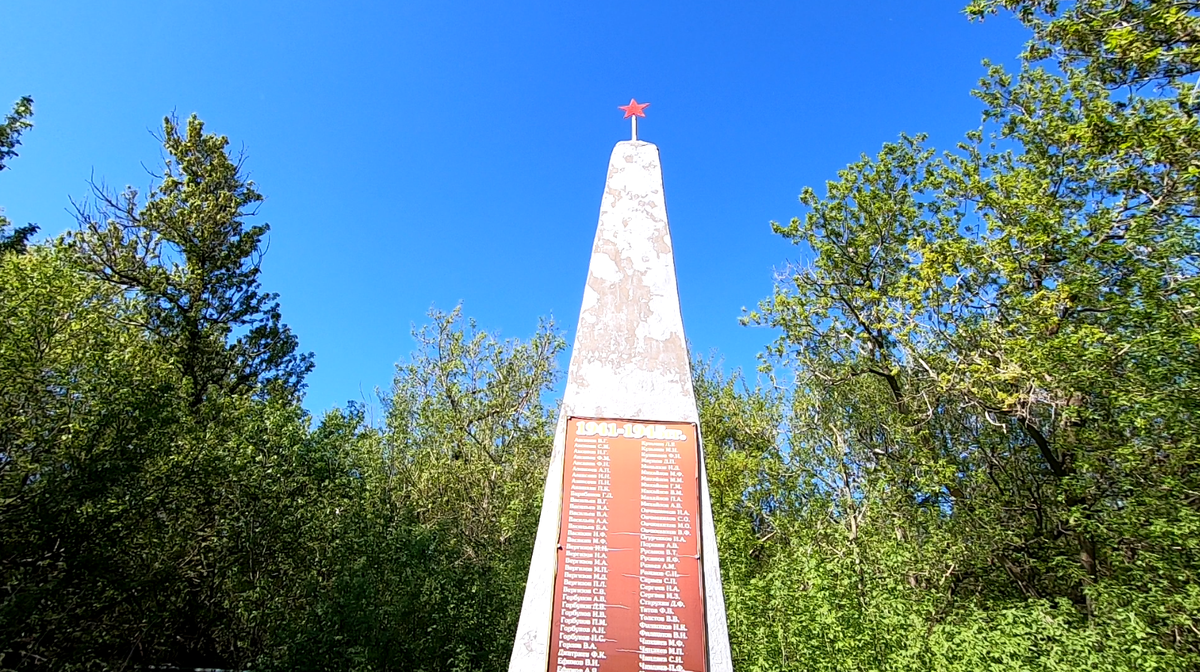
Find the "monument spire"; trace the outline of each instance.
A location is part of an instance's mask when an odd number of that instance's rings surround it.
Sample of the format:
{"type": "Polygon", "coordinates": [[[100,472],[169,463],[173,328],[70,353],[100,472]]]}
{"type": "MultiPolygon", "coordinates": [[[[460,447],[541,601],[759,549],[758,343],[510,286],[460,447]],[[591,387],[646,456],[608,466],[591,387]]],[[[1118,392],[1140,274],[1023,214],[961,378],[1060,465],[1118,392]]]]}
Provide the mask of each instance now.
{"type": "Polygon", "coordinates": [[[675,672],[732,672],[721,578],[697,411],[680,308],[658,148],[636,139],[636,119],[648,104],[632,101],[622,108],[634,124],[633,140],[618,142],[610,158],[578,324],[545,487],[536,541],[509,668],[510,672],[624,672],[660,670],[675,672]]]}

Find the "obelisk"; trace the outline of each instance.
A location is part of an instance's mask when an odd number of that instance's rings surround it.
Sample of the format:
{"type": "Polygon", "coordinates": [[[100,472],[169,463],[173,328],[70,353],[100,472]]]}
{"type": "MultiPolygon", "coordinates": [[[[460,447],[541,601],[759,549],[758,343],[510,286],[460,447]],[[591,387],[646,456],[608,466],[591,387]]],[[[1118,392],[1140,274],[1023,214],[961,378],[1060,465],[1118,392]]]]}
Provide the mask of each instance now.
{"type": "Polygon", "coordinates": [[[732,672],[721,577],[695,399],[680,308],[658,147],[638,140],[636,122],[648,104],[632,102],[622,108],[633,121],[633,140],[616,143],[610,161],[540,516],[539,525],[509,672],[732,672]]]}

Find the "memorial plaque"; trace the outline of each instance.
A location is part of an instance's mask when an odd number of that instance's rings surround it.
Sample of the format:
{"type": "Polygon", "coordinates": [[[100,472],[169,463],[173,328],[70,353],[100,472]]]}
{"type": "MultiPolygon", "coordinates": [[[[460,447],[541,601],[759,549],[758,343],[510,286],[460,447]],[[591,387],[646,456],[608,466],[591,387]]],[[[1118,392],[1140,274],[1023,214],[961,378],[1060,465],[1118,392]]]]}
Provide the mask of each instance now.
{"type": "Polygon", "coordinates": [[[551,672],[706,672],[704,596],[700,555],[700,525],[699,450],[695,425],[688,423],[662,423],[571,417],[567,424],[562,505],[549,662],[551,672]]]}

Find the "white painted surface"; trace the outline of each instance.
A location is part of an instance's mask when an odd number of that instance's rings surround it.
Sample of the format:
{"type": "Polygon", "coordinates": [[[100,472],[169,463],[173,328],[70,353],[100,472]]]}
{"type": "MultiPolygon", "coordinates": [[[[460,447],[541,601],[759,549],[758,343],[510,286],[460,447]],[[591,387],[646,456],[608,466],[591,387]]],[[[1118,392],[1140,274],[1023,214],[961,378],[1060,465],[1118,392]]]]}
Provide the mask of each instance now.
{"type": "MultiPolygon", "coordinates": [[[[649,142],[618,142],[611,156],[595,241],[559,419],[523,605],[509,668],[510,672],[547,672],[562,496],[563,462],[567,418],[573,416],[699,423],[683,329],[664,195],[658,148],[649,142]]],[[[710,672],[732,672],[724,602],[706,473],[702,468],[700,488],[702,549],[710,672]]]]}

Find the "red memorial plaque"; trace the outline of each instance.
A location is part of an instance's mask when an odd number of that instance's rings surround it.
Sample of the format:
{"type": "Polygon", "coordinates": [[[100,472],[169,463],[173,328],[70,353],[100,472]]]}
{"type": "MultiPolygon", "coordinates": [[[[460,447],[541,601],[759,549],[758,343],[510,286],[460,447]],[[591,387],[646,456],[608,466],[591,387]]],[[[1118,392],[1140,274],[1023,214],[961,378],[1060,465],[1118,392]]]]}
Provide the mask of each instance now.
{"type": "Polygon", "coordinates": [[[566,438],[563,495],[549,665],[549,672],[706,672],[705,622],[699,532],[700,528],[699,451],[695,426],[690,423],[651,423],[609,419],[569,418],[566,438]]]}

